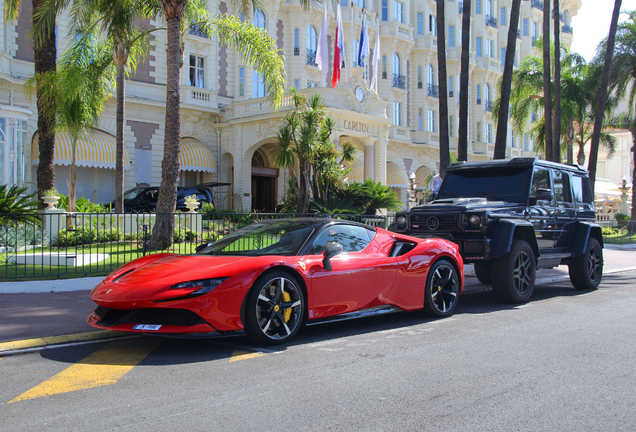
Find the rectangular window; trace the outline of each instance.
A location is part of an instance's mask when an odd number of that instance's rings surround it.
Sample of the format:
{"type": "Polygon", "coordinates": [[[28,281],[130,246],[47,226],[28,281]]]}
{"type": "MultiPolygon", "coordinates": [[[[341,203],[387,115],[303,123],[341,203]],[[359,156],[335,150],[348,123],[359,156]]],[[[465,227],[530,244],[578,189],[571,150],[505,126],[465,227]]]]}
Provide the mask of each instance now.
{"type": "Polygon", "coordinates": [[[482,5],[481,0],[476,0],[475,5],[475,13],[477,14],[481,14],[482,12],[482,5]]]}
{"type": "Polygon", "coordinates": [[[538,36],[538,27],[537,23],[533,21],[532,26],[532,37],[535,38],[538,36]]]}
{"type": "Polygon", "coordinates": [[[505,26],[506,24],[506,9],[505,7],[501,7],[501,14],[500,21],[500,25],[505,26]]]}
{"type": "Polygon", "coordinates": [[[399,102],[394,102],[393,105],[393,124],[397,126],[401,126],[401,115],[400,110],[401,112],[401,107],[399,102]]]}
{"type": "Polygon", "coordinates": [[[297,78],[295,81],[295,86],[296,90],[299,90],[299,81],[297,78]]]}
{"type": "Polygon", "coordinates": [[[454,47],[455,45],[455,26],[449,26],[449,32],[448,36],[449,40],[449,45],[450,47],[454,47]]]}
{"type": "Polygon", "coordinates": [[[423,13],[417,13],[417,33],[418,35],[422,35],[424,34],[424,30],[423,13]]]}
{"type": "Polygon", "coordinates": [[[435,111],[432,110],[428,110],[427,127],[427,131],[430,132],[435,132],[435,111]]]}
{"type": "Polygon", "coordinates": [[[482,57],[482,37],[477,37],[476,40],[476,56],[478,57],[482,57]]]}
{"type": "Polygon", "coordinates": [[[318,84],[314,82],[309,82],[308,80],[307,87],[308,88],[314,88],[318,86],[318,84]]]}
{"type": "Polygon", "coordinates": [[[429,15],[429,33],[435,36],[437,36],[436,23],[436,17],[432,15],[429,15]]]}
{"type": "Polygon", "coordinates": [[[504,66],[505,62],[506,49],[507,48],[503,47],[501,49],[501,66],[504,66]]]}
{"type": "Polygon", "coordinates": [[[481,142],[481,122],[477,122],[477,142],[481,142]]]}
{"type": "Polygon", "coordinates": [[[490,40],[488,40],[487,43],[487,48],[488,52],[487,53],[487,57],[494,58],[495,58],[494,51],[494,41],[490,40]]]}
{"type": "Polygon", "coordinates": [[[523,18],[523,36],[528,36],[528,20],[527,18],[523,18]]]}
{"type": "Polygon", "coordinates": [[[388,21],[388,0],[382,0],[382,21],[388,21]]]}
{"type": "Polygon", "coordinates": [[[239,69],[239,96],[244,96],[244,68],[242,67],[240,68],[239,69]]]}
{"type": "Polygon", "coordinates": [[[453,137],[453,116],[449,116],[449,136],[452,137],[453,137]]]}
{"type": "Polygon", "coordinates": [[[418,113],[418,131],[422,131],[423,129],[422,108],[419,108],[418,113]]]}
{"type": "Polygon", "coordinates": [[[254,98],[263,97],[265,96],[265,84],[262,75],[260,75],[257,71],[253,71],[253,81],[252,85],[253,93],[252,97],[254,98]]]}
{"type": "Polygon", "coordinates": [[[194,55],[190,55],[189,83],[190,86],[201,88],[205,88],[204,77],[204,58],[199,56],[194,55]]]}
{"type": "Polygon", "coordinates": [[[451,76],[449,76],[449,83],[448,87],[449,93],[449,97],[453,97],[453,77],[451,76]]]}
{"type": "Polygon", "coordinates": [[[404,23],[404,18],[403,9],[404,5],[401,2],[397,1],[395,3],[395,19],[400,23],[404,23]]]}

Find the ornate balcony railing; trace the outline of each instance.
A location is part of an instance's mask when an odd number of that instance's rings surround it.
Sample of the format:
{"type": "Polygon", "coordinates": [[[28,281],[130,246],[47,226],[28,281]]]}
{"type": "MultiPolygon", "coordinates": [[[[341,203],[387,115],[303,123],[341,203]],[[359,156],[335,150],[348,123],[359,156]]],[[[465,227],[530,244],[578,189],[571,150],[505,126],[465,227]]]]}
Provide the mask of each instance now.
{"type": "Polygon", "coordinates": [[[492,112],[493,110],[493,105],[492,101],[486,100],[484,104],[484,110],[487,112],[492,112]]]}
{"type": "Polygon", "coordinates": [[[544,10],[544,5],[543,1],[539,0],[531,0],[531,7],[534,8],[538,9],[542,11],[544,10]]]}
{"type": "Polygon", "coordinates": [[[196,36],[204,38],[209,38],[207,34],[203,29],[203,25],[193,25],[188,31],[188,33],[194,36],[196,36]]]}
{"type": "Polygon", "coordinates": [[[439,86],[437,85],[432,84],[428,84],[428,91],[427,95],[432,97],[439,98],[439,86]]]}
{"type": "Polygon", "coordinates": [[[300,54],[300,49],[299,47],[295,47],[294,50],[294,56],[299,56],[300,54]]]}
{"type": "Polygon", "coordinates": [[[317,66],[316,61],[316,51],[311,49],[307,49],[307,65],[316,66],[317,66]]]}
{"type": "Polygon", "coordinates": [[[422,89],[423,88],[423,84],[420,80],[418,83],[418,89],[422,89]]]}
{"type": "Polygon", "coordinates": [[[477,105],[481,105],[481,99],[477,98],[479,99],[476,99],[476,103],[477,105]]]}
{"type": "Polygon", "coordinates": [[[382,73],[382,79],[387,79],[387,73],[388,72],[384,71],[382,73]]]}
{"type": "Polygon", "coordinates": [[[405,75],[393,74],[393,87],[399,88],[402,89],[406,89],[406,84],[405,75]]]}
{"type": "Polygon", "coordinates": [[[572,35],[573,34],[573,30],[572,26],[565,24],[562,28],[562,32],[565,33],[572,35]]]}
{"type": "Polygon", "coordinates": [[[449,92],[449,98],[453,98],[453,92],[451,89],[449,92]]]}
{"type": "Polygon", "coordinates": [[[486,25],[495,28],[497,28],[497,18],[491,15],[485,15],[486,25]]]}

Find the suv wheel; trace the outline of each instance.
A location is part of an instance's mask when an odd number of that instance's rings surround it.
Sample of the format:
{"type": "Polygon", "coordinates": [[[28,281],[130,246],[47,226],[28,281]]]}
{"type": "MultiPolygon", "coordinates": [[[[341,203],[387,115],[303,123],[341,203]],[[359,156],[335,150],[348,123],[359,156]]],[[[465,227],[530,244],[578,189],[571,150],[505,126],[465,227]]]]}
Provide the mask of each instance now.
{"type": "Polygon", "coordinates": [[[571,282],[576,289],[589,290],[597,289],[602,277],[603,267],[603,258],[602,249],[598,241],[594,237],[589,237],[585,253],[572,259],[569,265],[569,274],[571,282]]]}
{"type": "Polygon", "coordinates": [[[526,241],[520,240],[513,240],[510,252],[497,258],[493,261],[490,274],[493,290],[496,296],[502,301],[509,303],[524,303],[529,300],[533,292],[536,276],[536,264],[534,254],[531,247],[526,241]]]}
{"type": "Polygon", "coordinates": [[[490,265],[488,264],[484,264],[474,263],[474,268],[475,274],[478,280],[483,284],[489,285],[491,284],[490,265]]]}

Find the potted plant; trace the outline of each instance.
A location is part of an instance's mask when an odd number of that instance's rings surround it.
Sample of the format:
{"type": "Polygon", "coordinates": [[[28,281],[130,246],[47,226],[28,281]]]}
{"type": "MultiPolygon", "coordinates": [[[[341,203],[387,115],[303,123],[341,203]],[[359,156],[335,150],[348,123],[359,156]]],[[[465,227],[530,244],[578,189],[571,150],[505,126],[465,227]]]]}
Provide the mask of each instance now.
{"type": "Polygon", "coordinates": [[[186,196],[185,199],[185,205],[188,209],[189,214],[190,213],[195,213],[199,206],[199,203],[195,194],[191,194],[193,195],[186,196]]]}
{"type": "Polygon", "coordinates": [[[60,195],[58,191],[54,188],[50,189],[49,189],[42,192],[42,196],[41,198],[43,202],[47,205],[46,209],[54,209],[60,197],[60,195]]]}

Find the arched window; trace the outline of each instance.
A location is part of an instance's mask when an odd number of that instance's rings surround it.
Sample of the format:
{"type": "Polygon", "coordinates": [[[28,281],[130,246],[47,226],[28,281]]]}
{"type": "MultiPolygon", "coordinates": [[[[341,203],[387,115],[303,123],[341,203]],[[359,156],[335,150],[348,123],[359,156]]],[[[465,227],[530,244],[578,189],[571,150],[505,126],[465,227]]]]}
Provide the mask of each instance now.
{"type": "Polygon", "coordinates": [[[317,48],[317,42],[318,38],[316,28],[311,25],[310,24],[307,28],[307,48],[308,50],[312,50],[315,52],[317,48]]]}
{"type": "Polygon", "coordinates": [[[485,87],[485,99],[487,105],[490,100],[490,88],[489,84],[486,84],[485,87]]]}
{"type": "Polygon", "coordinates": [[[479,83],[476,87],[476,94],[477,104],[481,104],[481,97],[480,86],[479,83]]]}
{"type": "Polygon", "coordinates": [[[429,84],[434,85],[435,83],[435,77],[433,65],[429,64],[428,69],[428,82],[429,84]]]}
{"type": "Polygon", "coordinates": [[[299,30],[300,29],[296,28],[294,30],[294,55],[299,55],[299,30]]]}
{"type": "Polygon", "coordinates": [[[401,74],[400,59],[399,55],[396,53],[394,53],[393,60],[393,70],[395,75],[399,75],[401,74]]]}
{"type": "Polygon", "coordinates": [[[254,11],[254,16],[253,25],[258,28],[261,29],[265,30],[266,28],[266,19],[264,14],[262,10],[261,10],[257,8],[254,11]]]}
{"type": "Polygon", "coordinates": [[[418,83],[418,85],[421,89],[422,79],[422,69],[419,65],[417,71],[418,83]]]}

